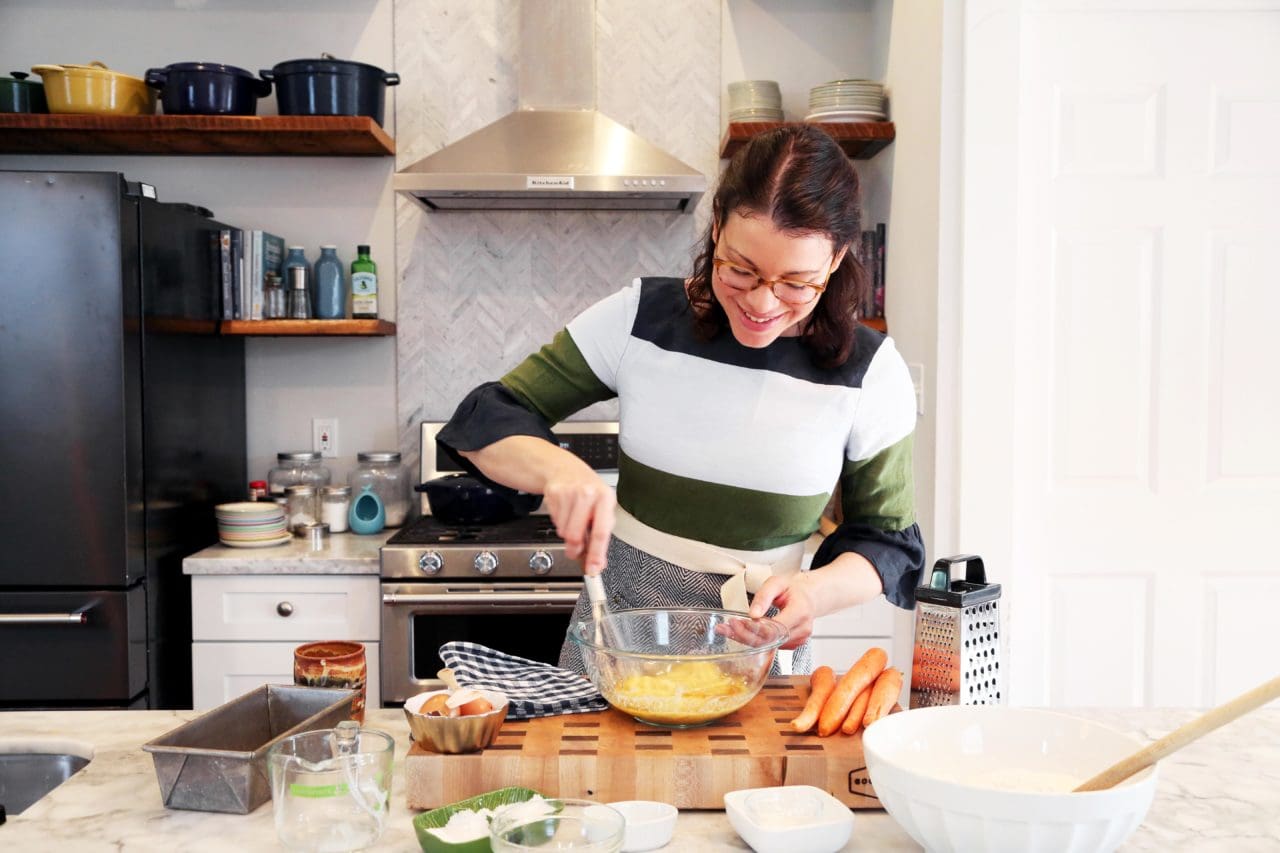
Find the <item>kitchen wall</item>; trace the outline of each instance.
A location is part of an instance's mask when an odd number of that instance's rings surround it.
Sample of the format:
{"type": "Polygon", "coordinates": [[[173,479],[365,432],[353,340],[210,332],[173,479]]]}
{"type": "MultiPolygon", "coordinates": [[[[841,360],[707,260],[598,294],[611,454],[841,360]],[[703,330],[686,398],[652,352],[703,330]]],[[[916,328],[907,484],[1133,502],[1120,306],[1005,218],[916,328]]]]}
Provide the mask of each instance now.
{"type": "MultiPolygon", "coordinates": [[[[447,418],[467,391],[483,381],[494,379],[544,343],[576,313],[643,274],[684,275],[708,217],[709,194],[695,215],[624,212],[472,212],[426,213],[412,200],[397,199],[400,325],[397,340],[398,425],[401,447],[416,459],[419,422],[447,418]]],[[[597,105],[600,110],[710,177],[718,171],[720,0],[637,4],[628,0],[599,0],[596,7],[597,105]]],[[[399,163],[401,168],[515,109],[517,103],[518,3],[477,4],[460,0],[397,0],[395,7],[398,68],[405,80],[398,103],[399,163]]],[[[578,418],[616,417],[616,407],[609,403],[581,413],[578,418]]]]}
{"type": "MultiPolygon", "coordinates": [[[[0,168],[114,169],[158,185],[165,199],[196,201],[240,227],[264,228],[310,248],[333,241],[348,260],[356,242],[370,242],[382,274],[382,314],[399,322],[395,339],[250,339],[247,375],[249,474],[262,475],[278,450],[308,446],[311,417],[339,417],[339,458],[328,462],[341,479],[360,449],[395,446],[416,459],[418,421],[447,417],[468,388],[500,374],[547,339],[578,311],[639,275],[684,273],[707,218],[706,203],[694,214],[466,212],[430,215],[389,189],[392,172],[507,113],[516,103],[518,4],[512,0],[480,4],[459,0],[118,0],[108,8],[93,0],[9,0],[0,6],[0,53],[15,70],[42,62],[102,60],[129,73],[183,60],[221,61],[255,70],[323,51],[397,70],[405,83],[389,91],[387,125],[398,143],[396,158],[74,157],[0,155],[0,168]]],[[[889,222],[888,310],[891,332],[909,361],[925,367],[924,409],[917,446],[917,479],[921,521],[931,542],[935,497],[934,429],[937,308],[937,115],[940,2],[893,3],[889,0],[662,0],[599,0],[597,9],[598,107],[714,179],[729,80],[778,79],[788,119],[804,117],[809,87],[841,76],[885,79],[899,139],[870,161],[858,161],[868,222],[889,222]]],[[[582,417],[613,416],[607,405],[583,413],[582,417]]],[[[274,113],[274,99],[267,99],[260,112],[274,113]]]]}
{"type": "MultiPolygon", "coordinates": [[[[0,5],[0,55],[5,73],[43,63],[100,61],[138,77],[148,68],[183,61],[223,62],[256,71],[288,59],[327,53],[392,69],[392,0],[151,0],[5,0],[0,5]]],[[[383,275],[381,315],[395,318],[394,204],[390,184],[393,158],[74,156],[0,156],[1,169],[113,170],[156,185],[162,200],[194,202],[207,207],[222,221],[244,228],[264,228],[306,248],[313,261],[321,243],[335,243],[344,262],[353,259],[356,243],[369,243],[383,275]]],[[[393,339],[251,339],[247,341],[248,469],[244,476],[264,476],[277,451],[310,447],[312,417],[339,417],[339,458],[327,462],[341,480],[358,450],[395,446],[395,344],[393,339]]],[[[394,135],[394,91],[387,107],[387,128],[394,135]]],[[[260,102],[260,114],[276,113],[274,97],[260,102]]]]}

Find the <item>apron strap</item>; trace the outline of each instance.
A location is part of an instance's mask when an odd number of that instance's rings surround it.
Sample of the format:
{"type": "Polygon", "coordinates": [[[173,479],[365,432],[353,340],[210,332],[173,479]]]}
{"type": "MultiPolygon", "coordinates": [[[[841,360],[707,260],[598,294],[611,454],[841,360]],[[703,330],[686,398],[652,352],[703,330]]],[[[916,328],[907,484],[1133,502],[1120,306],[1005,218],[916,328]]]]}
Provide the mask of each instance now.
{"type": "Polygon", "coordinates": [[[616,519],[613,535],[627,544],[656,558],[691,571],[728,576],[720,591],[722,606],[727,610],[747,612],[749,608],[747,593],[756,593],[766,580],[773,575],[789,575],[800,571],[804,550],[804,541],[764,551],[737,551],[663,532],[644,524],[620,506],[616,508],[616,519]]]}

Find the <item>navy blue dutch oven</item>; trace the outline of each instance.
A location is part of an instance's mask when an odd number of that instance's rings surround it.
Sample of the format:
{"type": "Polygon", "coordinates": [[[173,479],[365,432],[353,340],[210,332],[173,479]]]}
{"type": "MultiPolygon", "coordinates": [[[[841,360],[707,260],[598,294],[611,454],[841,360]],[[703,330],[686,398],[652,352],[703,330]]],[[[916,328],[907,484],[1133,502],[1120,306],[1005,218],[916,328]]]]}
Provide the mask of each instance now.
{"type": "Polygon", "coordinates": [[[322,53],[322,58],[291,60],[277,64],[270,70],[260,70],[260,77],[275,84],[279,115],[326,116],[369,116],[379,124],[383,124],[386,87],[400,84],[399,75],[365,63],[339,60],[322,53]]]}
{"type": "Polygon", "coordinates": [[[256,114],[258,99],[271,93],[271,83],[259,79],[247,70],[224,64],[198,62],[185,62],[147,70],[144,79],[148,85],[159,90],[164,114],[252,116],[256,114]]]}

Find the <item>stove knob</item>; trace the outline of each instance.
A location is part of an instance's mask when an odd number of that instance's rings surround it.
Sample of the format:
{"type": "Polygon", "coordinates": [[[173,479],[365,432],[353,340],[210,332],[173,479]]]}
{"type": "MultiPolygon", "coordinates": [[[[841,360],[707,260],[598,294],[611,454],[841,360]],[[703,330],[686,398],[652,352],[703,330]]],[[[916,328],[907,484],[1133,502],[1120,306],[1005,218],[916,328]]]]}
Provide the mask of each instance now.
{"type": "Polygon", "coordinates": [[[479,574],[488,576],[494,574],[498,566],[498,559],[494,554],[488,551],[483,551],[475,557],[473,564],[474,568],[479,574]]]}
{"type": "Polygon", "coordinates": [[[534,574],[540,576],[549,574],[554,563],[553,557],[545,551],[539,550],[532,555],[529,561],[529,565],[534,574]]]}
{"type": "Polygon", "coordinates": [[[440,554],[434,551],[428,551],[421,556],[418,561],[418,567],[424,574],[431,575],[435,575],[439,573],[443,566],[443,560],[440,554]]]}

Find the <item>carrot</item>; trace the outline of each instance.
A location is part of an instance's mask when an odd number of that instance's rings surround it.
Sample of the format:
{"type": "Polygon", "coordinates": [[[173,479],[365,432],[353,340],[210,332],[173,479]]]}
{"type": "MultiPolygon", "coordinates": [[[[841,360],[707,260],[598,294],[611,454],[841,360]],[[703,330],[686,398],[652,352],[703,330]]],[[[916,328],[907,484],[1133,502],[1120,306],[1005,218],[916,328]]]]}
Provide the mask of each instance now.
{"type": "Polygon", "coordinates": [[[842,676],[831,695],[826,702],[819,717],[818,734],[824,737],[831,735],[840,728],[858,693],[870,685],[884,668],[887,662],[887,653],[879,647],[872,647],[842,676]]]}
{"type": "Polygon", "coordinates": [[[872,687],[868,686],[857,695],[840,729],[843,734],[852,735],[862,726],[862,721],[871,695],[872,687]]]}
{"type": "Polygon", "coordinates": [[[898,699],[903,683],[903,675],[901,671],[891,667],[883,672],[877,679],[871,690],[870,700],[862,720],[863,725],[867,727],[889,713],[898,699]]]}
{"type": "Polygon", "coordinates": [[[833,669],[828,666],[820,666],[811,674],[811,691],[808,699],[801,713],[790,724],[794,731],[801,733],[809,731],[817,723],[819,714],[825,702],[835,688],[836,682],[833,669]]]}

